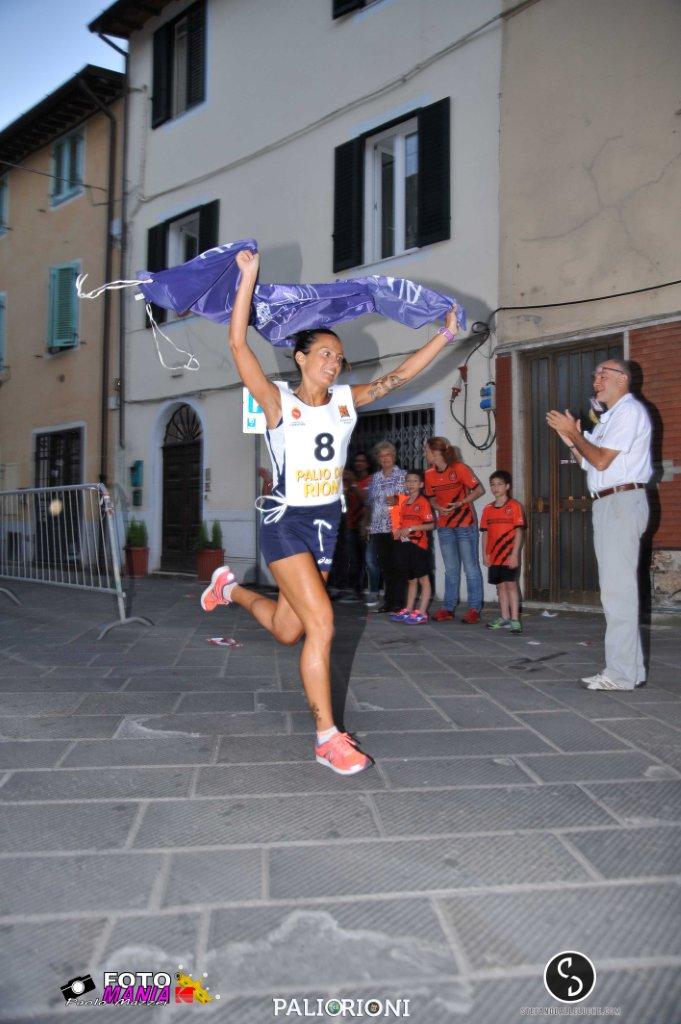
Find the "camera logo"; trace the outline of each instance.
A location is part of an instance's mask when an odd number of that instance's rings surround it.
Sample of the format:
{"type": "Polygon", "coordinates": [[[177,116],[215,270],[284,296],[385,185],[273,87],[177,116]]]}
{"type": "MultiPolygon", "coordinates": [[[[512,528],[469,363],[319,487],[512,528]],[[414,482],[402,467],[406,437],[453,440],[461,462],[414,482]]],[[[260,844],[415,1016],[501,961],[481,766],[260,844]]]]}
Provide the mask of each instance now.
{"type": "Polygon", "coordinates": [[[561,1002],[570,1004],[579,1002],[588,996],[595,986],[596,978],[596,972],[593,964],[590,959],[583,954],[575,951],[564,951],[554,956],[546,965],[544,972],[544,983],[547,990],[552,997],[561,1002]]]}
{"type": "Polygon", "coordinates": [[[93,991],[96,987],[91,975],[87,974],[83,976],[77,976],[61,986],[61,992],[65,1001],[68,1003],[71,999],[76,999],[87,993],[93,991]]]}

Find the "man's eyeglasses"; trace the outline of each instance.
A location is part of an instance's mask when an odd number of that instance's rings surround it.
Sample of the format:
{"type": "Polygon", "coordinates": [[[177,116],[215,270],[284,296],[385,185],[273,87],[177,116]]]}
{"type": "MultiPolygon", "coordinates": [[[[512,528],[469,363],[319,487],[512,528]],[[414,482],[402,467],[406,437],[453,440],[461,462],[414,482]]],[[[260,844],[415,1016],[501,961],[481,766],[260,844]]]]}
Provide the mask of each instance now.
{"type": "Polygon", "coordinates": [[[626,372],[615,368],[607,367],[603,367],[601,368],[597,368],[591,375],[592,381],[599,377],[608,372],[628,376],[626,372]]]}

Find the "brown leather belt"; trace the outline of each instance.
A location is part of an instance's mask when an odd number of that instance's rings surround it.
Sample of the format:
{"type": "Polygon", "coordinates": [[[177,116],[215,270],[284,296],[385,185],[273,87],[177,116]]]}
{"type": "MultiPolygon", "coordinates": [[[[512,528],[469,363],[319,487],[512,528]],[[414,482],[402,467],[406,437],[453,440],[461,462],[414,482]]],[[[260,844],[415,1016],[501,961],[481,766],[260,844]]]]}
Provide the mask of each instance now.
{"type": "Polygon", "coordinates": [[[592,493],[591,496],[594,501],[604,497],[617,493],[637,489],[645,489],[645,484],[641,483],[626,483],[592,493]]]}

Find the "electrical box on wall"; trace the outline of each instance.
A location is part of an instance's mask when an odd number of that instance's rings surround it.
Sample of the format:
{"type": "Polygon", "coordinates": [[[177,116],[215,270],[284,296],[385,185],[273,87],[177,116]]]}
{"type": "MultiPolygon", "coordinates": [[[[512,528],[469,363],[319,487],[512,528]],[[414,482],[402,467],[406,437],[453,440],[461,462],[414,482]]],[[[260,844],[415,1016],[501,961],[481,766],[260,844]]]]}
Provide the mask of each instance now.
{"type": "Polygon", "coordinates": [[[142,490],[143,482],[143,460],[136,460],[129,468],[130,485],[132,490],[132,505],[135,507],[141,507],[143,502],[143,494],[142,490]]]}
{"type": "Polygon", "coordinates": [[[495,411],[495,384],[490,382],[480,388],[480,398],[481,396],[480,407],[482,411],[495,411]]]}

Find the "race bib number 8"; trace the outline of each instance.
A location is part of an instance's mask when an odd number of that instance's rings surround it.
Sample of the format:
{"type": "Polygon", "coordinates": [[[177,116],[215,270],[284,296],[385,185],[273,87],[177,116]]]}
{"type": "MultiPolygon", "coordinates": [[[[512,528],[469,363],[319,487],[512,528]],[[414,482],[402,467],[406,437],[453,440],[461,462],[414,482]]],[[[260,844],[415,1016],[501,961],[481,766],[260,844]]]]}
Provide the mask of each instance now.
{"type": "Polygon", "coordinates": [[[314,439],[315,443],[314,454],[315,458],[319,461],[326,462],[331,461],[335,455],[335,450],[333,446],[334,440],[334,436],[329,433],[319,433],[314,439]]]}

